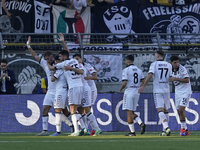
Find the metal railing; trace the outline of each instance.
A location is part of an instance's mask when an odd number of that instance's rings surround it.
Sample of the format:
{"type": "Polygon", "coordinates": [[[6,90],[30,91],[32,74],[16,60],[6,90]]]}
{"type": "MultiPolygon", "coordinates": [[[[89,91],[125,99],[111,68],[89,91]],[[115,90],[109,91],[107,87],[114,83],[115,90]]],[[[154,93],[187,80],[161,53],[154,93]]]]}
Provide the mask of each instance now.
{"type": "MultiPolygon", "coordinates": [[[[181,63],[187,67],[189,72],[192,86],[194,91],[196,92],[200,91],[200,61],[199,57],[200,43],[200,35],[196,34],[181,34],[177,35],[171,34],[146,34],[142,33],[138,34],[116,34],[100,33],[84,34],[79,33],[75,34],[64,34],[65,40],[70,50],[70,53],[80,53],[83,55],[105,55],[122,54],[122,68],[125,68],[124,57],[127,54],[134,54],[136,62],[135,63],[146,75],[150,63],[154,61],[154,55],[155,51],[161,49],[165,51],[166,55],[165,60],[168,61],[171,54],[178,54],[181,58],[181,63]]],[[[31,47],[41,56],[46,51],[51,51],[56,54],[63,49],[61,43],[57,40],[58,36],[57,34],[46,34],[24,33],[23,34],[17,33],[0,33],[0,40],[1,58],[7,58],[11,68],[15,71],[16,75],[20,75],[24,68],[30,68],[33,73],[35,68],[37,74],[44,78],[45,74],[40,65],[35,65],[34,61],[27,50],[26,43],[28,36],[31,36],[31,47]],[[28,62],[25,60],[29,60],[28,62]]],[[[119,92],[118,90],[122,82],[112,82],[102,83],[98,82],[97,85],[99,92],[119,92]]],[[[152,85],[150,84],[147,88],[145,92],[147,93],[152,92],[152,85]]]]}
{"type": "MultiPolygon", "coordinates": [[[[154,53],[155,50],[161,49],[168,53],[194,53],[198,54],[198,52],[200,45],[200,34],[181,34],[177,35],[173,34],[149,33],[127,34],[116,34],[102,33],[98,33],[84,34],[79,33],[75,34],[64,34],[66,43],[74,43],[78,44],[78,49],[72,51],[79,51],[79,53],[82,49],[84,53],[103,53],[119,53],[154,53]],[[92,46],[105,46],[108,44],[112,44],[113,46],[117,46],[122,45],[122,48],[117,50],[103,49],[97,51],[93,49],[86,49],[83,47],[92,46]]],[[[57,39],[57,34],[46,34],[24,33],[0,33],[0,48],[6,53],[14,50],[18,52],[21,51],[26,51],[27,49],[25,44],[29,35],[32,37],[32,42],[31,44],[34,50],[44,51],[48,50],[55,51],[55,52],[62,49],[61,45],[57,39]]]]}

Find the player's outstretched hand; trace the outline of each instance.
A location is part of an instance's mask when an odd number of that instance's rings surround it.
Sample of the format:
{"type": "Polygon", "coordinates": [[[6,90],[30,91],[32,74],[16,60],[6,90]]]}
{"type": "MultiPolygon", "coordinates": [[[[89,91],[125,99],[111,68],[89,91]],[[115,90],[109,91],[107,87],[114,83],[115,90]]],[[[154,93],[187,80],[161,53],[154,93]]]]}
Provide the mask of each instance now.
{"type": "Polygon", "coordinates": [[[59,36],[58,40],[61,42],[64,42],[64,35],[61,33],[58,34],[59,36]]]}

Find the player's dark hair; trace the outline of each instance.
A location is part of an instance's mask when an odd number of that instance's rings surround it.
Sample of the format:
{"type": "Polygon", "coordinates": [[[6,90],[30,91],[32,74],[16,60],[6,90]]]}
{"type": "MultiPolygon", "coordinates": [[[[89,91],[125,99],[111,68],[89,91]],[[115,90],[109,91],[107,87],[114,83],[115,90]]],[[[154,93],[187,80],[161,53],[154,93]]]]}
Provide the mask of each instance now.
{"type": "Polygon", "coordinates": [[[78,56],[78,57],[82,58],[81,55],[82,54],[75,54],[74,53],[73,58],[78,56]]]}
{"type": "Polygon", "coordinates": [[[126,55],[125,58],[127,60],[134,61],[134,56],[132,55],[126,55]]]}
{"type": "Polygon", "coordinates": [[[52,52],[48,51],[44,53],[44,57],[53,55],[52,52]]]}
{"type": "Polygon", "coordinates": [[[67,56],[69,59],[69,52],[65,50],[63,50],[58,53],[64,56],[67,56]]]}
{"type": "Polygon", "coordinates": [[[6,59],[2,59],[1,58],[0,63],[6,63],[7,65],[7,60],[6,59]]]}
{"type": "Polygon", "coordinates": [[[56,55],[55,58],[55,60],[59,60],[59,55],[56,55]]]}
{"type": "Polygon", "coordinates": [[[160,55],[162,57],[164,57],[165,53],[163,52],[165,51],[159,50],[155,52],[160,55]]]}
{"type": "Polygon", "coordinates": [[[178,60],[179,60],[179,57],[175,55],[172,55],[170,58],[171,62],[178,60]]]}

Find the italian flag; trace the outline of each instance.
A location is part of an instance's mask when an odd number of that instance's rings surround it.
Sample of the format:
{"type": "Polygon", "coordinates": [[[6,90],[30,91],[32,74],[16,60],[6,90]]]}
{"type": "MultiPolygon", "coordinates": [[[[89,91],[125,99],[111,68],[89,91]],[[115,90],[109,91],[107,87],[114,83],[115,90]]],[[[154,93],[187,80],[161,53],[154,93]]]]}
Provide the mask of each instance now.
{"type": "MultiPolygon", "coordinates": [[[[62,6],[54,5],[53,6],[52,12],[53,14],[53,32],[56,33],[60,33],[58,32],[65,33],[91,33],[91,18],[90,7],[88,7],[78,19],[76,19],[76,15],[78,15],[80,11],[76,10],[72,10],[62,6]]],[[[73,43],[79,44],[77,36],[75,39],[72,34],[68,39],[66,39],[68,42],[73,43]]],[[[83,44],[84,43],[89,43],[90,38],[89,35],[85,35],[84,37],[83,35],[81,36],[83,44]]]]}

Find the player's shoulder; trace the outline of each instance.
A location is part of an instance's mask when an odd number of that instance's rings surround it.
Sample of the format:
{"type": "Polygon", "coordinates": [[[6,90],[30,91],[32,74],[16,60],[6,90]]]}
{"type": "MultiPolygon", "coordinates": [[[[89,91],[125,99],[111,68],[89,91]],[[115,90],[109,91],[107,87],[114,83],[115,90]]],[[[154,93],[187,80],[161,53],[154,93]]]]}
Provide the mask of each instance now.
{"type": "Polygon", "coordinates": [[[65,60],[66,63],[70,64],[77,63],[78,65],[78,61],[77,60],[72,58],[72,59],[65,60]]]}
{"type": "Polygon", "coordinates": [[[179,71],[183,71],[181,72],[186,71],[188,70],[183,66],[180,64],[179,67],[179,71]]]}

